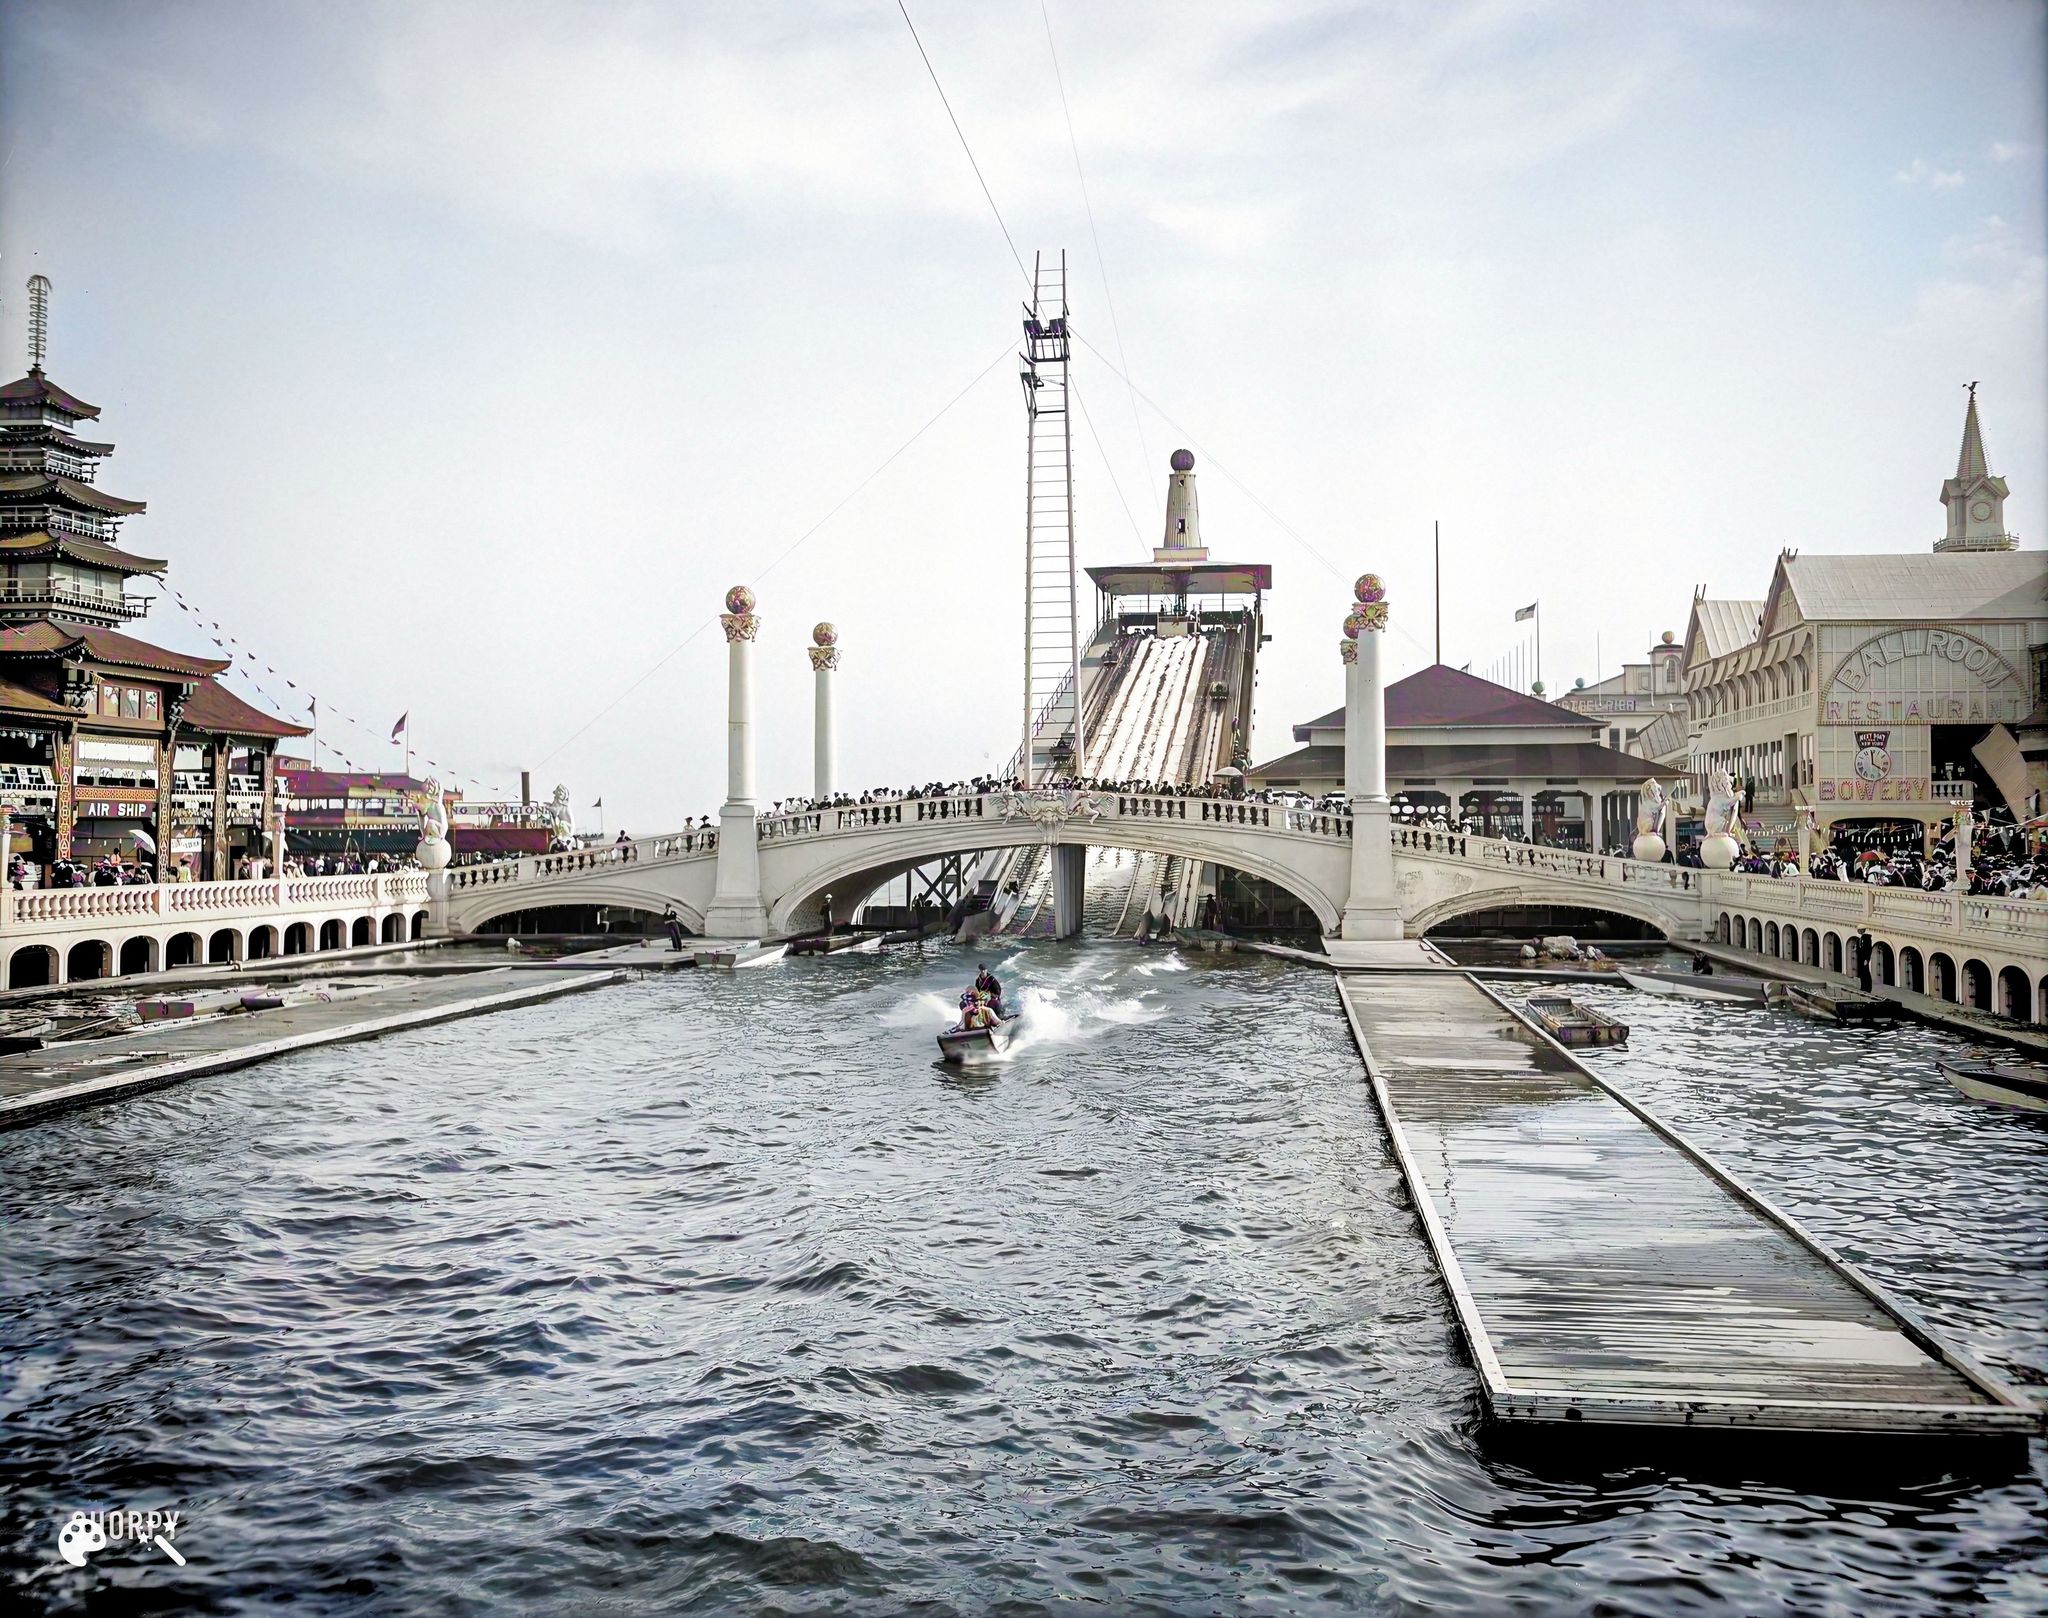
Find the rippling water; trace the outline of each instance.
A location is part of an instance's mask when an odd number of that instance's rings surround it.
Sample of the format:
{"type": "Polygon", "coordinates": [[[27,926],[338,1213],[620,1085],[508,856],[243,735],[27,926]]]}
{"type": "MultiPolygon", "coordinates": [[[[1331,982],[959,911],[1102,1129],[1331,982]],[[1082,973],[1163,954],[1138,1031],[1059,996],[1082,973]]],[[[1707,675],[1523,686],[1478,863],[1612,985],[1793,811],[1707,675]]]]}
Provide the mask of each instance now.
{"type": "MultiPolygon", "coordinates": [[[[1324,975],[1270,961],[1034,945],[1003,969],[1025,992],[1027,1036],[1008,1063],[969,1077],[935,1068],[932,1037],[971,962],[949,949],[673,977],[270,1063],[0,1137],[1,1546],[11,1607],[94,1611],[120,1585],[123,1609],[335,1613],[1032,1612],[1084,1601],[1111,1612],[2038,1613],[2048,1608],[2043,1448],[2017,1473],[1816,1464],[1808,1447],[1744,1442],[1718,1460],[1651,1441],[1601,1462],[1486,1442],[1472,1378],[1324,975]],[[185,1568],[121,1545],[74,1572],[54,1554],[63,1512],[109,1505],[182,1509],[185,1568]]],[[[1965,1104],[1934,1075],[1927,1032],[1841,1034],[1777,1013],[1729,1011],[1592,989],[1585,999],[1621,999],[1636,1040],[1602,1068],[2017,1380],[2048,1385],[2048,1129],[1965,1104]]]]}

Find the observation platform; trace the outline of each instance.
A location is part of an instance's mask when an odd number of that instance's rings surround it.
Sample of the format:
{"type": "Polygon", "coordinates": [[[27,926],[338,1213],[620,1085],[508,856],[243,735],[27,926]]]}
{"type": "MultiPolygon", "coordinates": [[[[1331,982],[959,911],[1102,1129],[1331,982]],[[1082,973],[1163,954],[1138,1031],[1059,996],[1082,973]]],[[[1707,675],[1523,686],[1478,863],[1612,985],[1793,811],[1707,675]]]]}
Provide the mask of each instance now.
{"type": "Polygon", "coordinates": [[[1940,1339],[1913,1313],[1676,1133],[1638,1109],[1467,977],[1376,972],[1338,978],[1338,989],[1408,1185],[1478,1369],[1489,1414],[1501,1422],[1784,1429],[1839,1433],[2026,1435],[2043,1429],[2042,1412],[1940,1339]]]}

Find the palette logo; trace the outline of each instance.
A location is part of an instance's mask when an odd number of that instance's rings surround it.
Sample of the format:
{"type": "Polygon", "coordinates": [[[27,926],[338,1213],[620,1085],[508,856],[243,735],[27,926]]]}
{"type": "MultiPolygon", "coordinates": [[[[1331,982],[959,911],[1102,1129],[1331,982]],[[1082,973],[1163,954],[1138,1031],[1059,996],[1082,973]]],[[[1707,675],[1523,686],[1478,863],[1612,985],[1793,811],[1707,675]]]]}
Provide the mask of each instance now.
{"type": "Polygon", "coordinates": [[[184,1515],[178,1512],[123,1510],[73,1511],[58,1529],[58,1551],[63,1560],[73,1567],[84,1568],[90,1558],[113,1542],[131,1541],[138,1545],[152,1545],[180,1566],[187,1560],[171,1544],[184,1515]]]}

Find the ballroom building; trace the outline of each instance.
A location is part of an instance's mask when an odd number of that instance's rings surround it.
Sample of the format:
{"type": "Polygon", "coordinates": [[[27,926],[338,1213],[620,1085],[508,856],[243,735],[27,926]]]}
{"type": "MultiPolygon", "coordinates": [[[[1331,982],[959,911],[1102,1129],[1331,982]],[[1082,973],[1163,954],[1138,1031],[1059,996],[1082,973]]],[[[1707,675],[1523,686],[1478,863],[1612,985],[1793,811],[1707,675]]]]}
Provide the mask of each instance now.
{"type": "Polygon", "coordinates": [[[1695,598],[1684,644],[1689,767],[1704,781],[1723,768],[1748,792],[1750,832],[1761,843],[1789,843],[1800,811],[1811,809],[1818,827],[1860,843],[1922,844],[1961,804],[2008,809],[2019,819],[2039,812],[2048,752],[2048,553],[2021,550],[2005,526],[2006,481],[1990,472],[1974,390],[1967,406],[1957,472],[1941,485],[1947,530],[1927,553],[1895,555],[1780,555],[1763,598],[1695,598]]]}
{"type": "Polygon", "coordinates": [[[277,807],[276,745],[306,730],[252,707],[218,683],[229,661],[170,651],[128,632],[149,610],[151,597],[130,593],[131,580],[162,577],[167,563],[127,549],[121,526],[144,512],[144,503],[104,492],[96,478],[115,446],[80,435],[101,412],[51,381],[41,369],[49,283],[31,278],[31,369],[0,389],[0,801],[9,855],[27,861],[30,881],[45,881],[52,862],[139,861],[169,874],[182,859],[201,880],[230,876],[241,858],[267,854],[277,807]]]}

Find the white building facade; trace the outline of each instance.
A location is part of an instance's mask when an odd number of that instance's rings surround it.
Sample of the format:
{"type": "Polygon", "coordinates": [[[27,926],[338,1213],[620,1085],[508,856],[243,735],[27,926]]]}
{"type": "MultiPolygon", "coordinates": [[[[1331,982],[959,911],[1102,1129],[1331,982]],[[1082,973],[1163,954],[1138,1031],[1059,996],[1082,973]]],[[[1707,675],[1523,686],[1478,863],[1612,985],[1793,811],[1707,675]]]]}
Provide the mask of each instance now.
{"type": "Polygon", "coordinates": [[[1721,768],[1749,790],[1751,832],[1761,844],[1792,842],[1799,813],[1810,810],[1821,833],[1845,823],[1894,827],[1902,841],[1917,822],[1923,838],[1962,805],[2003,806],[2024,819],[2038,790],[2021,741],[2041,701],[2038,648],[2048,641],[2048,554],[2020,550],[2004,528],[2005,482],[1988,474],[1974,396],[1968,408],[1958,474],[1943,484],[1949,531],[1927,554],[1810,556],[1784,551],[1762,600],[1695,599],[1684,645],[1684,685],[1689,712],[1688,768],[1705,779],[1721,768]]]}

